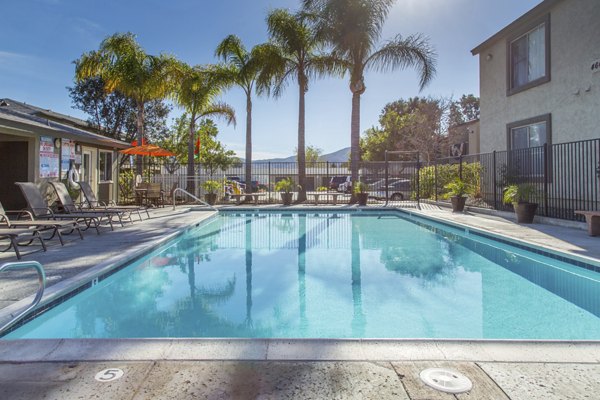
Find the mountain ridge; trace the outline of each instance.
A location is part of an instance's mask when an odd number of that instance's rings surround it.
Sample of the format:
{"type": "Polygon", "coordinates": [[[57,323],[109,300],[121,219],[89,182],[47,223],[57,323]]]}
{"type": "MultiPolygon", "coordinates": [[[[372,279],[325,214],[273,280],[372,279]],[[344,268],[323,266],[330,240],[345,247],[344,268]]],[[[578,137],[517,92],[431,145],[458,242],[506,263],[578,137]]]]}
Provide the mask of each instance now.
{"type": "MultiPolygon", "coordinates": [[[[349,158],[350,151],[350,147],[346,147],[336,151],[329,153],[321,155],[319,162],[334,162],[338,163],[343,162],[347,162],[349,158]]],[[[288,157],[282,158],[276,158],[257,160],[255,162],[296,162],[296,154],[288,157]]]]}

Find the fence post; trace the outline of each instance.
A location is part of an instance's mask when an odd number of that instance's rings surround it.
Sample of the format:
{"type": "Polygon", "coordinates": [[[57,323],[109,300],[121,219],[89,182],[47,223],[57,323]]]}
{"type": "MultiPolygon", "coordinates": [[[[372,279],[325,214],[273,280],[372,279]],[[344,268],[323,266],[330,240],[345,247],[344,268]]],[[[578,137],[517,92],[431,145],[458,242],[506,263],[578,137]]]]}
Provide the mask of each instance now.
{"type": "Polygon", "coordinates": [[[386,204],[386,206],[389,200],[389,188],[388,184],[389,176],[389,166],[388,162],[387,149],[385,152],[385,188],[386,204]]]}
{"type": "Polygon", "coordinates": [[[496,159],[496,152],[495,150],[492,152],[493,156],[493,170],[492,168],[493,174],[493,187],[494,205],[494,209],[498,210],[497,197],[497,180],[496,159]]]}
{"type": "Polygon", "coordinates": [[[435,200],[437,203],[438,199],[438,195],[437,178],[437,159],[435,159],[434,162],[434,192],[435,200]]]}
{"type": "Polygon", "coordinates": [[[543,176],[544,182],[543,181],[544,195],[544,215],[548,217],[548,171],[548,144],[544,142],[543,149],[543,154],[544,172],[543,176]]]}
{"type": "Polygon", "coordinates": [[[420,211],[420,154],[421,153],[417,152],[417,207],[420,211]]]}
{"type": "Polygon", "coordinates": [[[268,164],[268,187],[269,197],[270,199],[271,185],[271,161],[269,161],[268,164]]]}
{"type": "Polygon", "coordinates": [[[462,173],[463,167],[462,162],[463,158],[462,157],[462,153],[459,157],[459,179],[462,180],[463,178],[462,173]]]}

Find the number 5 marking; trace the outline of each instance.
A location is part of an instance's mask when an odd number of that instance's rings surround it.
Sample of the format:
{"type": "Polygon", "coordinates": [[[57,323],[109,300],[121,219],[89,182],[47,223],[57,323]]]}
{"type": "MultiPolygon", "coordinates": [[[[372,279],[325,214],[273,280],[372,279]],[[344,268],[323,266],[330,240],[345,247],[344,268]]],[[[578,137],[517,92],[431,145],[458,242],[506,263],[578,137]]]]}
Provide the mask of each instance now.
{"type": "Polygon", "coordinates": [[[116,380],[120,378],[124,375],[124,373],[121,369],[115,368],[110,368],[99,372],[95,375],[95,379],[100,382],[108,382],[116,380]]]}

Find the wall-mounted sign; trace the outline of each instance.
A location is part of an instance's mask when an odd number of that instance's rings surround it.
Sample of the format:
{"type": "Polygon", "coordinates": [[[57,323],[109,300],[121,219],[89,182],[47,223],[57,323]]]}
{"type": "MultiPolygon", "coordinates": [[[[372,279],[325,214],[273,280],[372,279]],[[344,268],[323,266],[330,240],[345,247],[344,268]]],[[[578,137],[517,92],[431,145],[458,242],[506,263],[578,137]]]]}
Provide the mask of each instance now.
{"type": "Polygon", "coordinates": [[[41,136],[40,139],[39,164],[39,178],[54,178],[58,177],[59,173],[59,155],[54,153],[54,148],[53,137],[41,136]]]}
{"type": "Polygon", "coordinates": [[[593,73],[600,72],[600,59],[596,59],[598,60],[593,61],[591,65],[591,70],[593,73]]]}

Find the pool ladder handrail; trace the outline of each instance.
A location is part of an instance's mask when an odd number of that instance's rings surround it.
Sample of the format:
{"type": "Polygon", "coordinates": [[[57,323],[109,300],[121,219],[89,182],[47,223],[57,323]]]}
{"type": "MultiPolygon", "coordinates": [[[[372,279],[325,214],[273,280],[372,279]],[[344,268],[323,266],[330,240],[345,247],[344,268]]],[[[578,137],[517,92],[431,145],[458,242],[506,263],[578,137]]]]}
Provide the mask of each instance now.
{"type": "Polygon", "coordinates": [[[219,210],[206,202],[200,199],[196,196],[194,195],[182,188],[177,188],[173,191],[172,195],[173,199],[173,210],[177,209],[176,208],[176,198],[175,194],[178,192],[182,192],[182,193],[186,194],[202,204],[205,205],[211,209],[215,211],[219,210]]]}
{"type": "Polygon", "coordinates": [[[23,317],[38,305],[44,293],[46,282],[46,275],[43,267],[38,261],[23,261],[19,262],[10,262],[0,265],[0,273],[9,270],[19,270],[31,268],[37,270],[39,286],[35,297],[32,303],[26,308],[0,327],[0,334],[18,322],[23,317]]]}

